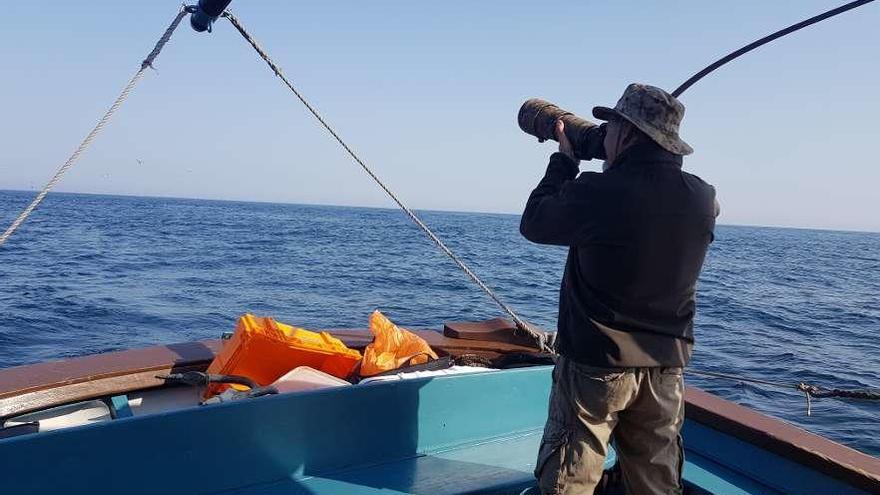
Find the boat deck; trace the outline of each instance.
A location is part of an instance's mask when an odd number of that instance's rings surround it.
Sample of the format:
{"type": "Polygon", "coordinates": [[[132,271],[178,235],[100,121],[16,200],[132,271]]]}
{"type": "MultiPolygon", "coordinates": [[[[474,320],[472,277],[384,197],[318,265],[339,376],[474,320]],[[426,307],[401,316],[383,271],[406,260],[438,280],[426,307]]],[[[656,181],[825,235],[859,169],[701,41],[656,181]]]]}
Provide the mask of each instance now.
{"type": "MultiPolygon", "coordinates": [[[[551,368],[533,367],[490,373],[376,383],[300,393],[283,394],[242,401],[116,419],[103,423],[0,440],[0,454],[6,470],[17,473],[3,484],[5,493],[92,493],[95,486],[124,487],[127,494],[178,493],[222,494],[341,493],[515,493],[534,483],[531,473],[546,412],[551,368]],[[52,476],[45,476],[45,464],[33,459],[51,459],[52,476]]],[[[686,454],[685,479],[692,493],[751,493],[875,494],[879,485],[875,459],[755,413],[736,423],[742,431],[723,426],[725,416],[716,410],[739,407],[700,391],[688,389],[688,417],[683,431],[686,454]],[[794,432],[812,442],[812,450],[779,439],[794,432]],[[750,431],[749,421],[767,421],[769,426],[761,431],[750,431]],[[776,440],[761,441],[762,432],[776,440]],[[787,453],[773,441],[791,450],[787,453]]]]}
{"type": "MultiPolygon", "coordinates": [[[[319,493],[342,493],[354,495],[425,494],[447,495],[460,494],[517,494],[536,483],[532,472],[541,435],[541,429],[526,434],[448,450],[424,454],[416,457],[295,480],[290,479],[228,492],[243,495],[281,495],[319,493]]],[[[689,453],[684,468],[688,492],[692,494],[702,493],[740,495],[779,495],[786,493],[766,486],[695,453],[689,453]]],[[[609,470],[618,460],[612,450],[604,465],[609,470]]]]}
{"type": "MultiPolygon", "coordinates": [[[[533,367],[478,374],[386,382],[291,394],[199,407],[197,390],[166,387],[154,375],[206,367],[219,346],[214,341],[124,351],[0,370],[0,418],[85,400],[106,399],[116,410],[114,417],[101,423],[0,439],[0,457],[7,472],[17,473],[4,481],[3,493],[41,493],[91,494],[98,485],[131,494],[174,493],[213,494],[352,493],[517,493],[534,483],[532,471],[546,413],[550,382],[550,367],[533,367]],[[51,476],[46,475],[46,464],[51,464],[51,476]]],[[[684,472],[688,493],[761,494],[857,494],[880,493],[880,460],[690,387],[686,392],[686,420],[683,431],[686,460],[684,472]]],[[[425,334],[436,348],[460,353],[497,352],[493,343],[447,339],[434,332],[425,334]]],[[[370,340],[363,330],[338,331],[350,346],[370,340]]]]}

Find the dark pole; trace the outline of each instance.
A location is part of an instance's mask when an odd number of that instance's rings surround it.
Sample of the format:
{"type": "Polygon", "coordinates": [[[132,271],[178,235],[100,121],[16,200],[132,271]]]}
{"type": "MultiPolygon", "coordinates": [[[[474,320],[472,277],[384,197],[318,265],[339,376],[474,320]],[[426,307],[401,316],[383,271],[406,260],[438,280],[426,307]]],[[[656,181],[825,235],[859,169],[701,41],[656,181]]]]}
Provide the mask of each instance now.
{"type": "Polygon", "coordinates": [[[683,83],[676,89],[672,93],[673,96],[678,97],[692,85],[714,70],[739,57],[757,48],[774,40],[792,33],[806,27],[873,1],[875,0],[856,0],[793,25],[769,35],[739,49],[716,61],[699,72],[683,83]]]}

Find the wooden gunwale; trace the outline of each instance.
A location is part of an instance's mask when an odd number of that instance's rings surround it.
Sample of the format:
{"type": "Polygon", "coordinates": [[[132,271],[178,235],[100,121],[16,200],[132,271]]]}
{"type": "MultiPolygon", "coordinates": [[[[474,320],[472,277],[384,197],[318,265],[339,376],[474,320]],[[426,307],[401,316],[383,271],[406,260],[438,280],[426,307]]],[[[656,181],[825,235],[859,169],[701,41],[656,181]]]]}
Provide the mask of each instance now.
{"type": "MultiPolygon", "coordinates": [[[[62,404],[163,386],[163,382],[154,375],[175,371],[205,369],[221,346],[219,340],[202,341],[113,352],[22,366],[0,370],[0,418],[62,404]]],[[[689,386],[686,391],[686,418],[714,429],[870,492],[880,493],[880,460],[789,424],[689,386]]],[[[457,355],[469,353],[492,357],[508,352],[527,352],[533,350],[527,347],[493,342],[450,339],[434,330],[416,331],[441,353],[457,355]]],[[[365,329],[335,329],[328,330],[351,347],[362,348],[372,339],[365,329]]]]}
{"type": "MultiPolygon", "coordinates": [[[[163,386],[164,381],[154,377],[171,371],[204,370],[220,349],[221,340],[200,341],[112,352],[27,365],[0,370],[0,419],[48,407],[110,395],[163,386]]],[[[492,359],[505,352],[535,352],[532,348],[510,344],[448,338],[433,330],[414,330],[441,354],[475,354],[492,359]]],[[[344,341],[349,347],[363,349],[373,338],[367,329],[329,329],[330,333],[344,341]]]]}
{"type": "Polygon", "coordinates": [[[863,453],[754,410],[734,403],[694,387],[686,387],[686,418],[730,435],[751,444],[872,493],[880,493],[880,459],[863,453]]]}

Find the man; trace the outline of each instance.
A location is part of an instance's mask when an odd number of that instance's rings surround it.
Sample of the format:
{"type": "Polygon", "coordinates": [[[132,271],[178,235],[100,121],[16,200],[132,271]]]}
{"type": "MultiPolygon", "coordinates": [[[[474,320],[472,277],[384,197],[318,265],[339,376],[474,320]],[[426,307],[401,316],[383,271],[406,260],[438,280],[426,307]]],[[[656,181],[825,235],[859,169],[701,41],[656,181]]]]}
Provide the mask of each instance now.
{"type": "MultiPolygon", "coordinates": [[[[684,414],[682,368],[687,364],[692,350],[696,282],[712,237],[718,211],[714,188],[697,177],[682,171],[682,157],[693,151],[677,134],[685,107],[665,91],[648,85],[630,84],[614,109],[594,107],[593,116],[608,123],[604,135],[604,155],[589,158],[604,158],[603,172],[578,172],[578,163],[561,121],[556,126],[560,152],[553,154],[544,177],[530,196],[521,220],[521,235],[536,243],[570,246],[561,286],[556,346],[559,356],[554,371],[548,416],[535,473],[544,494],[591,494],[600,480],[608,444],[613,435],[627,494],[682,494],[681,471],[684,459],[679,434],[684,414]]],[[[602,139],[602,129],[596,126],[588,133],[589,139],[602,139]]]]}

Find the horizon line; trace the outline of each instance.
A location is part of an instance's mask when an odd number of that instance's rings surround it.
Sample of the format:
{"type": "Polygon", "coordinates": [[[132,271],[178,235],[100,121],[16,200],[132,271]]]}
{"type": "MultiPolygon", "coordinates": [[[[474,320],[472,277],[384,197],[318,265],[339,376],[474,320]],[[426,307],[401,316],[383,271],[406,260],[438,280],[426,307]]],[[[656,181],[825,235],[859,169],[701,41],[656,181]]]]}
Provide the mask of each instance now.
{"type": "MultiPolygon", "coordinates": [[[[49,194],[97,196],[127,198],[160,199],[255,204],[332,207],[339,208],[356,208],[397,211],[402,211],[399,207],[391,206],[350,205],[344,204],[291,202],[253,199],[229,199],[198,197],[185,197],[166,195],[154,195],[68,191],[53,191],[49,194]]],[[[880,234],[880,230],[852,229],[763,224],[728,223],[718,223],[717,226],[730,227],[740,227],[784,229],[865,234],[880,234]]],[[[468,210],[454,210],[410,207],[412,210],[433,213],[470,214],[496,215],[507,216],[520,216],[520,213],[468,210]]],[[[0,192],[27,193],[36,194],[35,190],[8,189],[0,188],[0,192]]]]}

